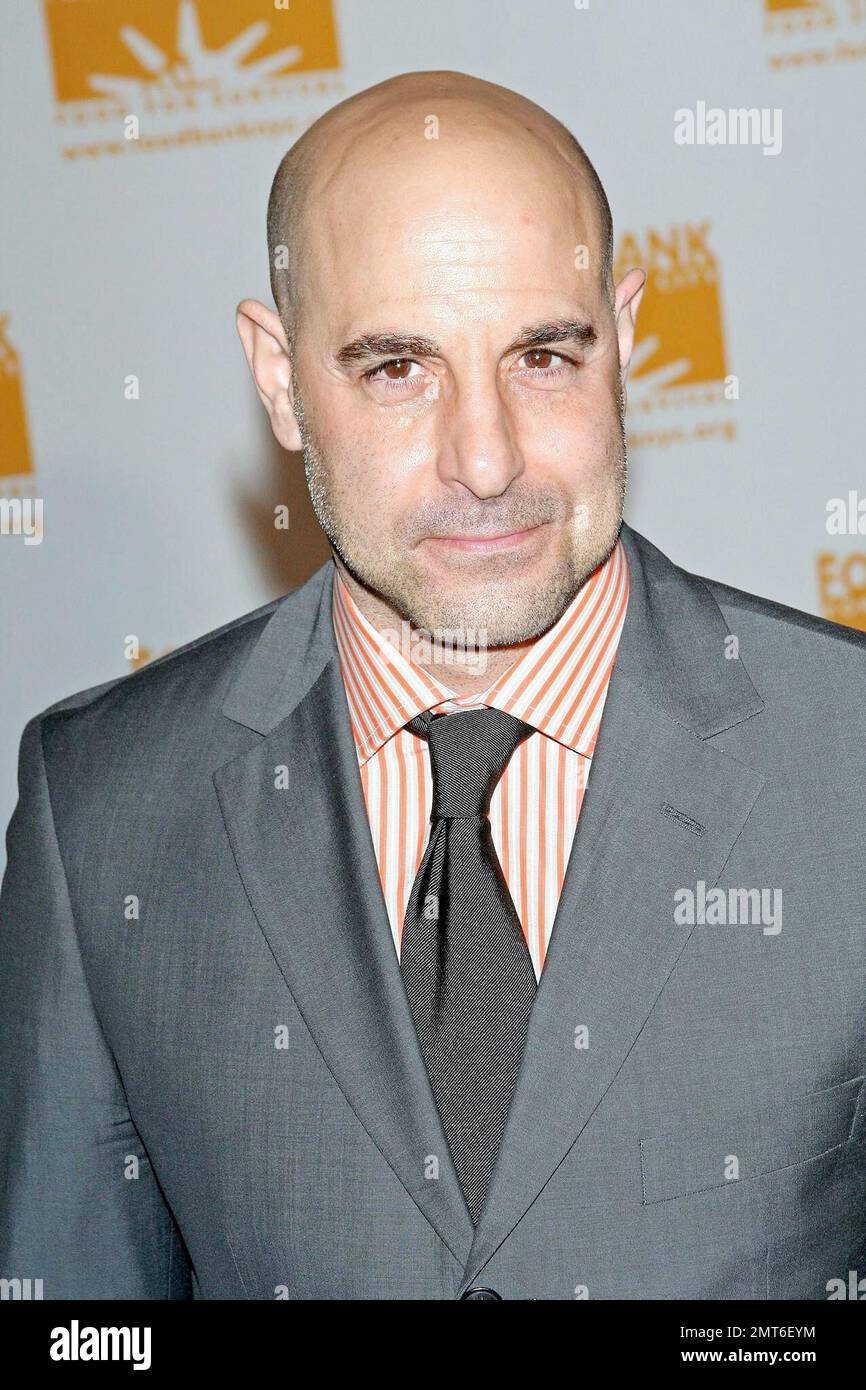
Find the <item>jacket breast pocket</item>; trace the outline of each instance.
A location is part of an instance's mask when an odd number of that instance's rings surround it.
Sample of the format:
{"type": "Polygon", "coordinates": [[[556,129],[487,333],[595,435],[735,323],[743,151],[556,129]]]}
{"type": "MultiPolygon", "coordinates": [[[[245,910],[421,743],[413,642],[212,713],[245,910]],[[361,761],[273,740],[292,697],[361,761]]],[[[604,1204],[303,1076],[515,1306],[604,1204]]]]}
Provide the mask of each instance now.
{"type": "Polygon", "coordinates": [[[728,1185],[807,1162],[866,1134],[866,1105],[860,1103],[863,1075],[829,1088],[785,1100],[761,1113],[741,1111],[713,1119],[705,1125],[640,1140],[643,1200],[645,1205],[728,1185]]]}

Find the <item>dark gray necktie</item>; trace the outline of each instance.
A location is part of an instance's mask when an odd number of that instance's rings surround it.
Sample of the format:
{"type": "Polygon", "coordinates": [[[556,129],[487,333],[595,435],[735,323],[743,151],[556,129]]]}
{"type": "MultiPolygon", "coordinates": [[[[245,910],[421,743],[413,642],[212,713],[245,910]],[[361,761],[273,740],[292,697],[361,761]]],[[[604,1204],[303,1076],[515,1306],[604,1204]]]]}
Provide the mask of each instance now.
{"type": "Polygon", "coordinates": [[[501,711],[487,708],[441,716],[419,715],[405,727],[428,739],[433,777],[433,803],[430,838],[412,889],[402,931],[400,966],[423,1056],[455,1166],[474,1224],[478,1221],[497,1156],[522,1059],[536,982],[529,950],[493,844],[487,813],[493,791],[517,745],[532,732],[532,727],[501,711]]]}

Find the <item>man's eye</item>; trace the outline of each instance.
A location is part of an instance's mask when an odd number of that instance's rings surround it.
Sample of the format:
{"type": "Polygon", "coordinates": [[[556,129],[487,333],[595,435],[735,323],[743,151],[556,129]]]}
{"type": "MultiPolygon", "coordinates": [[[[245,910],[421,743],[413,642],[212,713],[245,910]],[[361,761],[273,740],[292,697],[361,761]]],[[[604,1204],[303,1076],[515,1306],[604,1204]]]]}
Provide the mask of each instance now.
{"type": "Polygon", "coordinates": [[[412,359],[398,358],[389,360],[364,372],[363,377],[368,380],[385,382],[390,388],[395,387],[399,389],[401,384],[414,381],[422,370],[417,362],[412,359]],[[412,368],[417,368],[417,373],[412,373],[412,368]]]}
{"type": "MultiPolygon", "coordinates": [[[[549,374],[554,362],[562,364],[570,360],[548,349],[539,348],[527,351],[519,360],[520,363],[525,363],[530,371],[543,371],[549,374]]],[[[559,368],[553,368],[554,373],[558,372],[559,368]]]]}

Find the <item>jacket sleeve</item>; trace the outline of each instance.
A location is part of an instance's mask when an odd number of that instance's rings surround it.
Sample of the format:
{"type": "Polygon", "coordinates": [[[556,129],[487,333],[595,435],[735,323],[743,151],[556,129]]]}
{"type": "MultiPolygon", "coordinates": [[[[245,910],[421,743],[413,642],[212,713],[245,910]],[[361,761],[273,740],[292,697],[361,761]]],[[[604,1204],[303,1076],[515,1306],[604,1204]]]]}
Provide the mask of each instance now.
{"type": "Polygon", "coordinates": [[[0,896],[0,1278],[5,1297],[42,1297],[46,1299],[181,1299],[190,1297],[190,1262],[128,1109],[120,1076],[96,1015],[85,976],[55,829],[43,755],[40,716],[28,723],[20,743],[19,800],[7,832],[8,863],[0,896]]]}

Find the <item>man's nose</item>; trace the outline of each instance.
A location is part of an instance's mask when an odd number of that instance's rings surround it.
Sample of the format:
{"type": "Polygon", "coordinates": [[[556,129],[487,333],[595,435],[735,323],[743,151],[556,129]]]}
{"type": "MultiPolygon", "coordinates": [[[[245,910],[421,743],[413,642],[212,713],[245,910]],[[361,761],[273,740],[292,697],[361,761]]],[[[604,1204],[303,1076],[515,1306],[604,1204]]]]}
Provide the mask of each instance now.
{"type": "Polygon", "coordinates": [[[481,499],[501,495],[523,470],[524,464],[513,433],[513,423],[495,380],[458,389],[447,414],[439,464],[441,477],[445,482],[458,481],[481,499]]]}

